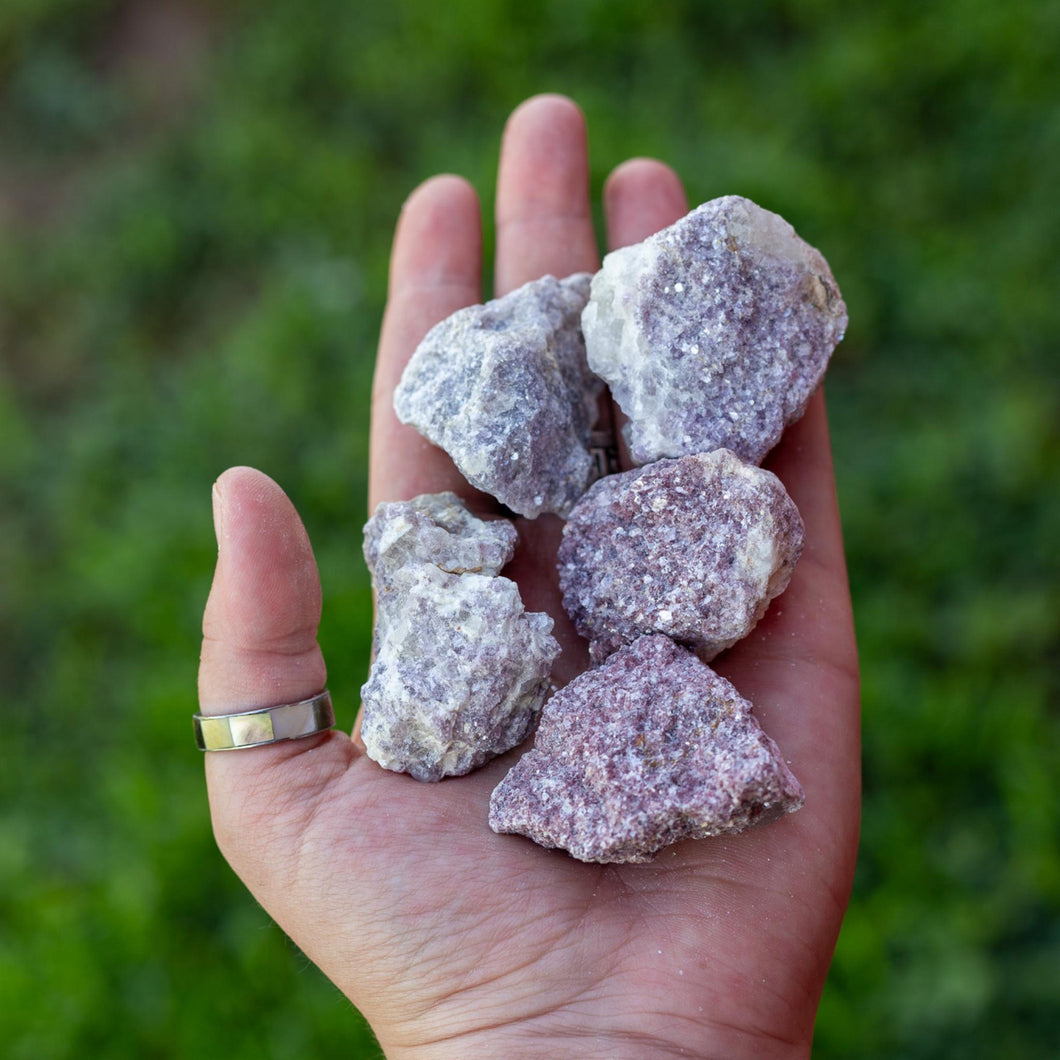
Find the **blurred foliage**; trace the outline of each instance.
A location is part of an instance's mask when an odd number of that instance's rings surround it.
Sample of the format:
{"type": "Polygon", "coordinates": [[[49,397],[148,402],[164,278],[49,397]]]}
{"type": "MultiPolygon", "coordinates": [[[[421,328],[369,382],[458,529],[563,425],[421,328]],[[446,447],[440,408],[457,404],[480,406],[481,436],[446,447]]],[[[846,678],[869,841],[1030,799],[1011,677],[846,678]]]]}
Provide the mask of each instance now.
{"type": "Polygon", "coordinates": [[[693,202],[739,191],[782,213],[827,254],[849,302],[852,327],[830,373],[829,396],[863,667],[866,796],[859,878],[819,1017],[817,1057],[1052,1057],[1060,1054],[1060,809],[1060,490],[1060,335],[1057,186],[1060,175],[1060,3],[969,0],[774,0],[750,4],[581,0],[351,3],[346,0],[228,4],[172,0],[5,0],[0,11],[0,661],[4,722],[0,777],[0,1036],[12,1060],[64,1057],[279,1057],[376,1055],[372,1039],[343,1000],[254,905],[214,850],[191,728],[200,615],[214,559],[208,487],[224,466],[250,462],[278,478],[304,515],[321,564],[326,596],[322,639],[343,724],[350,724],[367,653],[371,599],[358,548],[364,508],[368,392],[392,226],[404,195],[433,171],[462,171],[480,188],[488,221],[499,131],[510,108],[537,90],[567,91],[588,113],[596,196],[609,169],[631,153],[664,156],[685,176],[693,202]]]}

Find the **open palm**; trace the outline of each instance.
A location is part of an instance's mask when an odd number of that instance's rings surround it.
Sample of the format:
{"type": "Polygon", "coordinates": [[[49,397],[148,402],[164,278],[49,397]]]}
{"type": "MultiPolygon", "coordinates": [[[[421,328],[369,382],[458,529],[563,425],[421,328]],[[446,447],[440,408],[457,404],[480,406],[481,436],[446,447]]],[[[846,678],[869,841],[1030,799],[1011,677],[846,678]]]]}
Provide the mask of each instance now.
{"type": "MultiPolygon", "coordinates": [[[[769,1057],[808,1055],[816,1007],[849,893],[857,843],[859,776],[857,666],[823,399],[820,393],[769,459],[806,520],[806,547],[792,582],[751,636],[717,660],[716,666],[753,704],[765,730],[776,739],[806,790],[806,806],[795,815],[740,836],[686,842],[664,851],[649,865],[589,866],[515,836],[495,836],[486,825],[489,794],[514,759],[514,753],[467,777],[427,785],[381,769],[341,732],[227,754],[206,755],[214,829],[224,854],[267,910],[367,1017],[389,1057],[769,1057]]],[[[325,668],[316,640],[321,591],[310,547],[297,515],[276,484],[245,467],[224,473],[214,490],[220,557],[205,617],[200,696],[203,712],[218,713],[298,700],[324,688],[325,668]]],[[[454,488],[481,510],[489,504],[464,483],[446,455],[395,420],[390,395],[412,350],[429,327],[458,308],[480,300],[481,223],[475,193],[458,177],[438,177],[419,187],[405,206],[396,234],[373,404],[370,504],[454,488]]],[[[558,276],[598,267],[587,189],[586,137],[580,112],[562,97],[537,97],[516,110],[506,129],[498,179],[495,290],[498,295],[547,272],[558,276]]],[[[604,195],[611,246],[637,242],[687,210],[679,179],[660,163],[636,159],[613,172],[604,195]]],[[[549,610],[564,651],[555,676],[563,681],[585,668],[587,656],[559,607],[554,565],[560,522],[519,520],[520,549],[505,574],[517,579],[528,610],[549,610]]]]}

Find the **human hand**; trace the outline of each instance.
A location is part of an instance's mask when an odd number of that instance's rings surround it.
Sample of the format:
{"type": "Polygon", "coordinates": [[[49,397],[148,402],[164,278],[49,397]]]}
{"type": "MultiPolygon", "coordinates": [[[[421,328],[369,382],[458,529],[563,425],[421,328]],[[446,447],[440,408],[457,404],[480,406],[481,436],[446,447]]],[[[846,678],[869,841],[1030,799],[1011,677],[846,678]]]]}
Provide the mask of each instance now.
{"type": "MultiPolygon", "coordinates": [[[[858,685],[856,655],[823,397],[818,394],[766,463],[785,483],[806,521],[806,546],[791,583],[750,636],[713,664],[748,700],[805,787],[803,810],[743,835],[686,842],[664,851],[649,865],[590,865],[487,827],[489,794],[514,760],[510,754],[473,774],[428,786],[377,767],[354,740],[338,732],[205,758],[215,834],[226,857],[264,907],[366,1016],[388,1057],[780,1057],[809,1055],[815,1011],[849,894],[856,853],[859,807],[858,685]]],[[[267,477],[245,468],[225,472],[214,491],[220,557],[204,620],[200,696],[202,713],[221,713],[298,700],[322,690],[326,671],[316,640],[321,590],[308,539],[290,502],[267,477]]],[[[459,307],[480,300],[480,219],[475,193],[458,177],[437,177],[413,192],[398,223],[373,401],[370,504],[453,488],[486,512],[489,501],[468,488],[446,455],[395,419],[390,397],[407,359],[429,327],[459,307]]],[[[506,129],[498,178],[495,291],[498,295],[546,272],[561,276],[598,267],[589,204],[584,126],[577,108],[559,97],[537,97],[515,111],[506,129]]],[[[677,176],[660,163],[637,159],[617,168],[604,191],[610,245],[639,241],[687,212],[677,176]]],[[[549,610],[564,651],[556,676],[565,681],[586,666],[586,653],[560,608],[554,567],[559,520],[518,521],[521,548],[505,574],[517,579],[528,610],[549,610]]]]}

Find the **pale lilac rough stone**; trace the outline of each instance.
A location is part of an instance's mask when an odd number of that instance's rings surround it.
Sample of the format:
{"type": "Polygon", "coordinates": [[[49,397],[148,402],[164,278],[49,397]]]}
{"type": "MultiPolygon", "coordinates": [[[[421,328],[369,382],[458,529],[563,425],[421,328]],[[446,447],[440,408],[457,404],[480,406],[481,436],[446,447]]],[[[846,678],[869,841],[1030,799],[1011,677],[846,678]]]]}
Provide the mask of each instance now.
{"type": "Polygon", "coordinates": [[[609,253],[592,281],[591,298],[582,316],[589,367],[606,381],[629,421],[624,431],[637,464],[726,447],[756,465],[777,442],[785,425],[801,416],[847,326],[847,310],[826,260],[780,217],[739,196],[726,196],[703,204],[670,227],[637,244],[609,253]]]}
{"type": "Polygon", "coordinates": [[[597,661],[646,633],[662,633],[696,650],[705,661],[745,636],[765,613],[770,601],[786,589],[803,545],[803,524],[797,509],[778,478],[723,449],[655,464],[598,480],[575,507],[564,531],[557,559],[564,605],[580,634],[591,641],[590,656],[597,661]]]}
{"type": "Polygon", "coordinates": [[[550,686],[550,670],[560,646],[551,635],[553,620],[545,613],[526,613],[515,582],[496,574],[511,555],[516,531],[508,523],[480,521],[465,511],[454,494],[424,496],[409,502],[381,505],[366,528],[365,551],[378,595],[373,666],[362,692],[363,709],[361,735],[369,756],[384,767],[426,781],[464,774],[518,744],[530,731],[550,686]]]}
{"type": "Polygon", "coordinates": [[[547,275],[491,302],[461,309],[431,329],[414,353],[394,394],[396,416],[446,451],[467,480],[520,514],[533,518],[544,512],[566,513],[597,475],[589,438],[602,385],[588,370],[579,319],[589,292],[590,274],[582,273],[560,280],[547,275]]]}
{"type": "Polygon", "coordinates": [[[603,666],[582,675],[551,697],[543,709],[534,744],[493,791],[488,819],[494,831],[522,834],[547,847],[559,847],[586,862],[642,862],[651,860],[660,849],[679,840],[734,833],[797,810],[803,803],[803,791],[772,740],[761,729],[748,704],[731,685],[694,656],[664,636],[644,637],[611,656],[603,666]]]}
{"type": "Polygon", "coordinates": [[[505,519],[484,521],[472,515],[457,495],[450,491],[437,494],[425,494],[407,501],[381,503],[365,527],[363,549],[368,568],[373,577],[378,592],[385,588],[388,577],[395,571],[412,563],[429,562],[453,574],[470,573],[496,575],[512,557],[518,537],[515,527],[505,519]]]}

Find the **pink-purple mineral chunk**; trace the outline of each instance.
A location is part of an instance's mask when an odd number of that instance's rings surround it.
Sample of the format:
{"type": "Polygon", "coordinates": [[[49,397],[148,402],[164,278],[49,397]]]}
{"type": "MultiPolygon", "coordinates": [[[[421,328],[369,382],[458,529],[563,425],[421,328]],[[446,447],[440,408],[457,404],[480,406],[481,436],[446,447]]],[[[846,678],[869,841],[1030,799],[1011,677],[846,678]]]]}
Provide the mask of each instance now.
{"type": "Polygon", "coordinates": [[[380,505],[365,529],[365,553],[378,597],[373,666],[362,690],[362,738],[369,756],[385,768],[428,781],[464,774],[521,742],[531,729],[550,686],[551,665],[560,648],[551,634],[553,620],[545,613],[526,613],[516,584],[497,573],[513,553],[516,531],[506,520],[487,522],[470,515],[453,493],[380,505]]]}
{"type": "Polygon", "coordinates": [[[449,454],[469,483],[490,494],[517,513],[533,518],[544,512],[565,514],[598,474],[590,448],[590,436],[602,383],[588,371],[580,319],[589,291],[590,275],[582,272],[561,280],[546,275],[494,301],[461,309],[435,326],[424,338],[408,364],[394,396],[395,414],[449,454]]]}
{"type": "Polygon", "coordinates": [[[662,633],[696,650],[705,661],[747,635],[765,612],[771,600],[786,588],[803,545],[803,524],[797,509],[776,475],[742,461],[726,449],[665,461],[598,480],[575,507],[565,528],[557,559],[564,605],[580,634],[591,641],[590,654],[596,662],[646,633],[662,633]]]}
{"type": "Polygon", "coordinates": [[[756,465],[777,442],[785,426],[801,416],[847,326],[847,310],[826,260],[782,218],[739,196],[727,196],[705,203],[668,228],[640,243],[611,252],[594,278],[583,321],[589,367],[611,387],[611,393],[629,420],[625,431],[635,463],[726,448],[756,465]]]}
{"type": "Polygon", "coordinates": [[[735,688],[690,653],[662,635],[644,637],[611,656],[604,665],[580,676],[551,698],[543,709],[533,749],[525,754],[500,783],[491,797],[489,821],[494,831],[522,834],[547,847],[559,847],[585,862],[646,862],[664,847],[680,840],[734,833],[800,808],[804,794],[772,739],[766,735],[735,688]]]}

